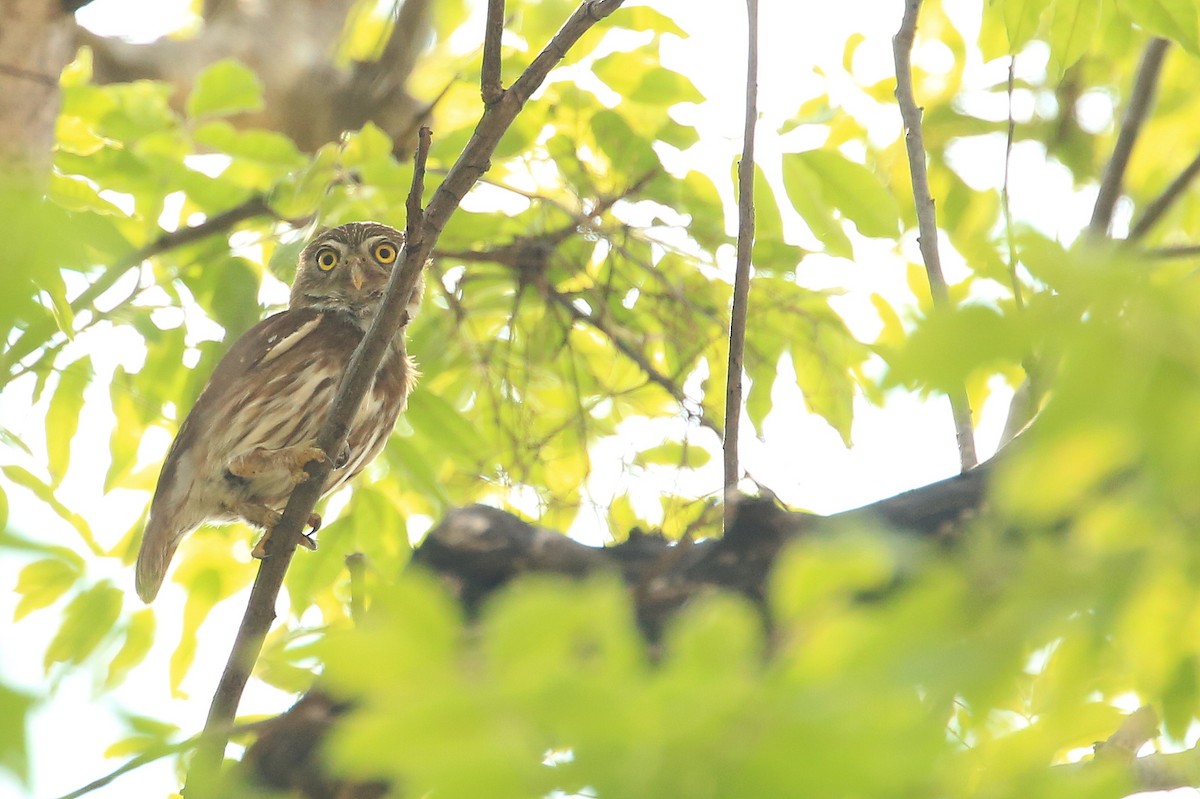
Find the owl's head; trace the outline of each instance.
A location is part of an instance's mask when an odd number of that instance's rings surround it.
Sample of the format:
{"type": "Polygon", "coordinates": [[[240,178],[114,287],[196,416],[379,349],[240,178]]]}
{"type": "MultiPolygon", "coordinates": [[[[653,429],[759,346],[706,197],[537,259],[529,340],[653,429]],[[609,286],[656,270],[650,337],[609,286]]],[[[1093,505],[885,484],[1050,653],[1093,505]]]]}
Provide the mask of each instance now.
{"type": "MultiPolygon", "coordinates": [[[[320,232],[301,252],[289,304],[292,309],[309,308],[350,313],[365,326],[373,317],[379,306],[393,266],[398,263],[404,238],[403,233],[383,224],[372,222],[352,222],[320,232]]],[[[408,309],[411,318],[421,293],[419,284],[408,309]]]]}

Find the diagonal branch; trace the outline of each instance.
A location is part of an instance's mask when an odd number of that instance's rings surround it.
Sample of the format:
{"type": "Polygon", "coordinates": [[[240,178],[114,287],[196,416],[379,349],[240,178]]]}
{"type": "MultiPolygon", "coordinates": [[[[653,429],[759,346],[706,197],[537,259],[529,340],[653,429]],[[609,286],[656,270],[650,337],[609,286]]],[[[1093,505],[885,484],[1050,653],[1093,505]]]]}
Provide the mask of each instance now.
{"type": "MultiPolygon", "coordinates": [[[[374,322],[353,355],[316,444],[328,453],[339,451],[364,394],[374,377],[387,345],[404,321],[404,312],[431,251],[445,225],[469,189],[490,166],[490,158],[499,141],[529,97],[582,34],[621,5],[623,0],[590,0],[579,7],[507,92],[496,102],[486,108],[474,134],[425,209],[422,221],[405,244],[403,263],[393,271],[374,322]]],[[[327,461],[308,464],[309,479],[296,487],[270,540],[270,556],[262,561],[230,657],[213,700],[205,730],[220,730],[232,723],[241,696],[275,614],[275,603],[304,524],[315,506],[331,464],[327,461]]],[[[198,749],[184,790],[195,788],[194,797],[212,796],[228,738],[215,733],[198,749]]],[[[421,136],[409,206],[420,201],[411,197],[420,188],[428,137],[421,136]]]]}
{"type": "Polygon", "coordinates": [[[1171,182],[1161,195],[1149,204],[1141,217],[1132,228],[1126,241],[1137,241],[1144,237],[1151,229],[1184,193],[1196,176],[1200,174],[1200,154],[1198,154],[1188,166],[1171,182]]]}
{"type": "Polygon", "coordinates": [[[743,370],[751,260],[755,229],[755,213],[753,196],[755,164],[754,159],[754,137],[757,118],[758,0],[747,0],[748,28],[748,42],[743,149],[738,168],[738,196],[739,218],[735,276],[731,312],[729,349],[726,380],[726,394],[723,447],[724,485],[727,490],[739,481],[738,438],[743,401],[743,370]]]}
{"type": "MultiPolygon", "coordinates": [[[[896,96],[906,133],[905,139],[918,224],[918,242],[925,265],[934,308],[948,308],[950,303],[948,288],[941,268],[938,244],[935,204],[929,187],[922,133],[922,110],[915,101],[912,83],[911,54],[914,43],[920,0],[906,0],[904,13],[899,31],[893,38],[893,51],[897,83],[896,96]]],[[[962,471],[972,468],[978,463],[968,401],[965,391],[961,389],[949,393],[962,471]]]]}
{"type": "Polygon", "coordinates": [[[1106,166],[1086,235],[1093,239],[1101,239],[1108,234],[1113,213],[1121,192],[1124,175],[1139,133],[1153,103],[1163,59],[1169,43],[1167,39],[1155,37],[1148,42],[1141,58],[1126,110],[1111,157],[1106,166]]]}

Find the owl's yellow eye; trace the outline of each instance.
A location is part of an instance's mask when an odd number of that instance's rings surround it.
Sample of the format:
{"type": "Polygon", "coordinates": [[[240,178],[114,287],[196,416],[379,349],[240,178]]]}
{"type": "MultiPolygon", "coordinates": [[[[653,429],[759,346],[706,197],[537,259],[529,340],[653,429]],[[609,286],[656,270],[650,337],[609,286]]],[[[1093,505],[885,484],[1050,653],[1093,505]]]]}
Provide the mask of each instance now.
{"type": "Polygon", "coordinates": [[[392,264],[396,259],[398,255],[398,247],[389,241],[382,241],[374,246],[372,253],[374,258],[380,263],[386,265],[392,264]]]}
{"type": "Polygon", "coordinates": [[[334,268],[338,263],[340,259],[338,252],[332,248],[326,247],[318,250],[315,258],[318,268],[324,271],[328,271],[334,268]]]}

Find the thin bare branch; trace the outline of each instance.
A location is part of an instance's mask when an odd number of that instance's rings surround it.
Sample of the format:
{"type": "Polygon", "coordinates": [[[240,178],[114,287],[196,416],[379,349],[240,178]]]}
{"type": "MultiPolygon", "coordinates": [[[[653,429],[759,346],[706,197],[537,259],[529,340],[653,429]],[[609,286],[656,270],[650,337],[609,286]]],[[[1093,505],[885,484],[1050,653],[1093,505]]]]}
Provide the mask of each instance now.
{"type": "Polygon", "coordinates": [[[418,143],[414,163],[414,176],[406,202],[406,223],[405,238],[406,246],[419,246],[423,232],[424,213],[422,203],[424,192],[424,178],[432,134],[429,127],[423,126],[418,130],[418,143]]]}
{"type": "MultiPolygon", "coordinates": [[[[178,743],[164,745],[142,753],[132,758],[111,772],[93,781],[82,787],[60,797],[59,799],[78,799],[98,789],[105,787],[124,775],[163,758],[191,750],[197,746],[208,733],[201,733],[178,743]]],[[[259,730],[274,720],[273,718],[229,727],[224,733],[227,737],[259,730]]]]}
{"type": "Polygon", "coordinates": [[[1163,259],[1182,258],[1200,255],[1200,245],[1196,244],[1190,245],[1178,245],[1158,248],[1144,249],[1143,254],[1150,258],[1163,259]]]}
{"type": "Polygon", "coordinates": [[[490,105],[500,99],[504,92],[501,71],[501,44],[504,27],[505,0],[488,0],[488,4],[482,60],[481,77],[481,96],[485,105],[490,105]]]}
{"type": "Polygon", "coordinates": [[[1132,228],[1126,241],[1134,242],[1142,239],[1184,193],[1196,176],[1200,174],[1200,154],[1198,154],[1188,166],[1171,182],[1161,195],[1149,204],[1141,217],[1132,228]]]}
{"type": "MultiPolygon", "coordinates": [[[[431,251],[445,225],[471,186],[489,167],[491,154],[525,102],[582,34],[621,5],[622,0],[592,0],[581,5],[500,100],[486,108],[474,134],[438,188],[423,215],[423,223],[405,242],[403,263],[393,271],[374,322],[355,351],[315,444],[327,452],[340,451],[351,422],[392,338],[406,318],[404,312],[431,251]]],[[[213,699],[205,730],[221,730],[234,718],[240,698],[275,615],[275,602],[306,521],[318,501],[330,461],[308,464],[309,480],[299,484],[289,499],[281,519],[269,541],[269,555],[261,563],[229,660],[213,699]]],[[[193,797],[209,797],[218,776],[227,741],[226,737],[216,734],[205,738],[194,759],[185,790],[195,787],[193,797]]],[[[413,190],[417,189],[424,177],[414,169],[413,190]]],[[[416,164],[423,165],[425,155],[417,151],[416,164]]],[[[428,137],[421,137],[417,148],[428,145],[428,137]]]]}
{"type": "Polygon", "coordinates": [[[1017,270],[1016,248],[1010,199],[1010,172],[1016,125],[1013,110],[1013,102],[1015,83],[1015,66],[1016,54],[1009,57],[1006,94],[1007,102],[1007,119],[1006,142],[1001,200],[1004,223],[1007,254],[1007,265],[1013,297],[1018,309],[1024,306],[1023,294],[1017,270]]]}
{"type": "MultiPolygon", "coordinates": [[[[893,50],[897,83],[896,96],[906,133],[905,139],[918,224],[918,241],[924,262],[934,306],[944,308],[949,306],[949,292],[940,264],[935,206],[929,186],[921,126],[922,110],[916,103],[912,86],[911,53],[914,44],[920,0],[906,0],[904,13],[899,31],[893,38],[893,50]]],[[[978,464],[970,409],[965,391],[957,390],[950,393],[949,397],[956,434],[961,467],[965,472],[978,464]]]]}
{"type": "Polygon", "coordinates": [[[1153,103],[1163,60],[1169,43],[1167,39],[1155,37],[1149,41],[1141,57],[1127,107],[1111,157],[1106,166],[1087,231],[1087,235],[1093,239],[1101,239],[1108,235],[1114,209],[1121,193],[1123,180],[1137,137],[1153,103]]]}
{"type": "Polygon", "coordinates": [[[739,481],[738,438],[743,401],[743,369],[751,261],[755,227],[755,213],[753,197],[755,164],[754,157],[754,141],[757,118],[758,0],[747,0],[748,25],[744,131],[742,156],[738,166],[738,196],[739,220],[734,287],[731,311],[729,349],[727,369],[723,451],[724,485],[728,490],[739,481]]]}

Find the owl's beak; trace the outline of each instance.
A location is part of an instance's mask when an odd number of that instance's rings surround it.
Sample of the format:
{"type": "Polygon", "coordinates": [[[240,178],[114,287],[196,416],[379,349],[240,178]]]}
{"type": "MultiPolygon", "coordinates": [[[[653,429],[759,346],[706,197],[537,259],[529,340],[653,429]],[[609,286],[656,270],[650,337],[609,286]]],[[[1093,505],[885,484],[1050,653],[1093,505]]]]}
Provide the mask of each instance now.
{"type": "Polygon", "coordinates": [[[355,290],[357,291],[361,290],[364,279],[364,273],[361,265],[356,263],[351,267],[350,278],[355,290]]]}

